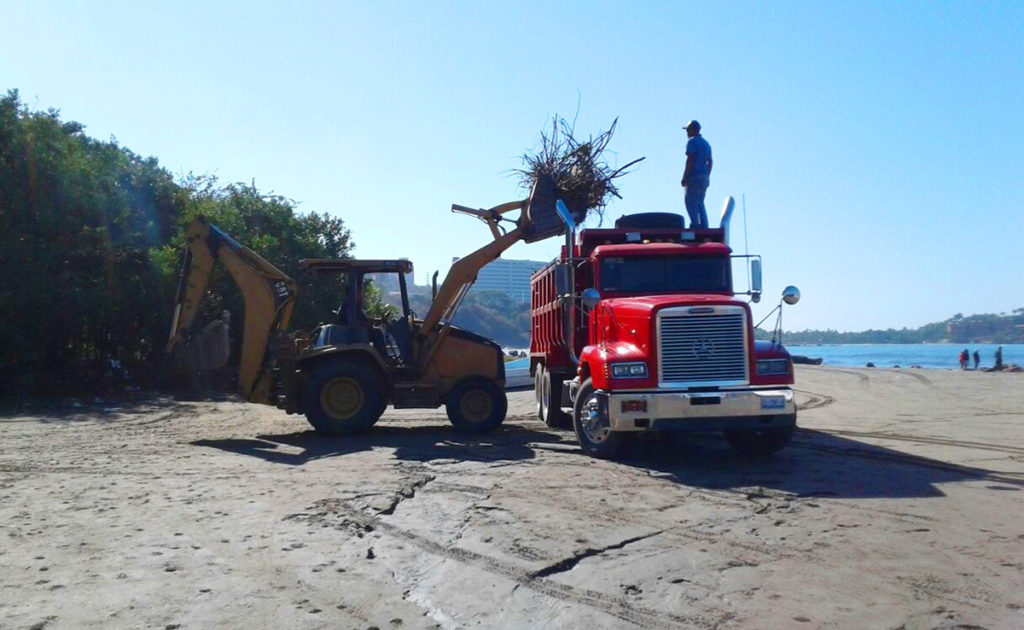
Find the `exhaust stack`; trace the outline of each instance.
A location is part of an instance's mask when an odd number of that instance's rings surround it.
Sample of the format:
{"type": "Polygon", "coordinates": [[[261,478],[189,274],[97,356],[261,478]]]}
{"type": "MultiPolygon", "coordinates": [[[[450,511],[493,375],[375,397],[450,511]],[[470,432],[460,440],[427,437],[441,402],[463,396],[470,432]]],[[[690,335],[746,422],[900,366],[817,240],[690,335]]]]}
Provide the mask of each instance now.
{"type": "Polygon", "coordinates": [[[724,233],[724,242],[727,246],[729,243],[729,239],[730,229],[729,225],[735,206],[735,199],[730,195],[726,200],[723,207],[720,223],[720,227],[724,233]]]}

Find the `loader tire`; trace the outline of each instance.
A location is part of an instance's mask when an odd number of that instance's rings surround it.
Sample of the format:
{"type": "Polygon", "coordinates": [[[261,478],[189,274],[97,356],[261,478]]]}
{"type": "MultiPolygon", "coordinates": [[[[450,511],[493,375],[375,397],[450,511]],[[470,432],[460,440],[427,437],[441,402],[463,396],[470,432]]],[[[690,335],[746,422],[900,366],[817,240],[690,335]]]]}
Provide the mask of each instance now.
{"type": "Polygon", "coordinates": [[[307,420],[319,432],[331,435],[347,435],[362,432],[373,426],[384,412],[386,401],[384,390],[384,380],[378,369],[367,362],[348,358],[324,361],[312,368],[306,381],[303,398],[307,420]]]}
{"type": "Polygon", "coordinates": [[[504,421],[507,410],[507,399],[504,389],[491,380],[479,377],[473,377],[462,380],[451,390],[446,399],[446,412],[456,432],[475,434],[484,434],[495,430],[504,421]]]}

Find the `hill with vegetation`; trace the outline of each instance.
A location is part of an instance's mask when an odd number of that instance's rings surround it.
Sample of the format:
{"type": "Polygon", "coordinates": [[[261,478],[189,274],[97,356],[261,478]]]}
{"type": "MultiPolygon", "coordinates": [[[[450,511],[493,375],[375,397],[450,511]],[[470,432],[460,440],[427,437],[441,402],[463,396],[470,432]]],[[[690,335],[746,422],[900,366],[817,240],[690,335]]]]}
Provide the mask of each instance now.
{"type": "MultiPolygon", "coordinates": [[[[857,332],[839,332],[831,329],[819,330],[785,331],[784,338],[787,343],[800,344],[905,344],[928,343],[1024,343],[1024,307],[1009,314],[979,314],[967,316],[957,314],[945,321],[930,323],[917,328],[907,328],[878,330],[874,329],[857,332]]],[[[492,338],[505,347],[528,348],[530,341],[530,304],[510,299],[502,293],[471,291],[454,318],[456,324],[492,338]]],[[[413,310],[422,315],[429,307],[429,296],[419,295],[412,298],[413,310]]],[[[771,339],[771,330],[756,329],[755,336],[759,339],[771,339]]]]}
{"type": "MultiPolygon", "coordinates": [[[[830,329],[818,330],[785,331],[786,343],[803,344],[876,344],[955,343],[1024,343],[1024,308],[1017,308],[1010,314],[980,314],[965,316],[959,313],[947,320],[928,324],[917,328],[907,328],[878,330],[872,329],[859,332],[839,332],[830,329]]],[[[757,338],[770,339],[770,331],[757,330],[757,338]]]]}
{"type": "MultiPolygon", "coordinates": [[[[800,344],[905,344],[928,343],[1024,343],[1024,307],[1009,314],[979,314],[967,316],[958,314],[944,321],[927,324],[917,328],[910,328],[840,332],[833,330],[817,330],[785,331],[784,338],[787,343],[800,344]]],[[[492,338],[507,347],[528,348],[530,341],[530,307],[528,303],[517,302],[498,292],[471,292],[455,317],[456,324],[492,338]]],[[[429,307],[429,297],[413,299],[414,308],[420,314],[429,307]]],[[[759,329],[754,332],[757,339],[769,339],[772,331],[759,329]]]]}
{"type": "MultiPolygon", "coordinates": [[[[504,347],[519,348],[524,349],[530,347],[530,304],[512,299],[500,291],[478,291],[472,290],[467,296],[453,318],[453,324],[493,339],[504,347]]],[[[421,317],[430,308],[430,297],[426,295],[415,295],[410,298],[411,307],[421,317]]]]}
{"type": "MultiPolygon", "coordinates": [[[[253,184],[223,184],[210,176],[173,177],[154,157],[141,157],[114,140],[102,141],[86,136],[84,124],[61,119],[59,111],[30,111],[11,90],[0,99],[0,310],[0,392],[65,393],[102,390],[129,373],[135,385],[152,385],[166,370],[163,349],[170,325],[185,225],[201,214],[300,282],[300,295],[292,326],[307,330],[330,318],[343,295],[339,277],[306,275],[297,265],[301,258],[350,258],[355,243],[342,218],[326,212],[299,213],[294,200],[260,190],[253,184]]],[[[961,316],[917,328],[842,333],[831,330],[786,332],[786,340],[796,343],[827,343],[1024,342],[1024,308],[1010,314],[961,316]]],[[[508,347],[529,347],[529,305],[492,292],[471,292],[455,316],[456,324],[489,337],[508,347]]],[[[211,319],[223,309],[243,313],[242,298],[224,271],[214,274],[202,319],[211,319]]],[[[413,297],[413,308],[421,315],[428,311],[430,296],[413,297]]],[[[236,350],[241,326],[233,329],[236,350]]],[[[379,299],[370,310],[384,308],[379,299]]]]}

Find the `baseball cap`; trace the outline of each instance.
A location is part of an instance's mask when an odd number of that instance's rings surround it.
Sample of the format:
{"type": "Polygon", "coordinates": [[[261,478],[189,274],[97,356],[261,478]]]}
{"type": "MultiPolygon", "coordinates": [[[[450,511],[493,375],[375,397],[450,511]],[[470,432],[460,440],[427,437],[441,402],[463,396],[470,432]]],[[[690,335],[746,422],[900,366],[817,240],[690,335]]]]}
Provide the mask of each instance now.
{"type": "Polygon", "coordinates": [[[695,120],[691,120],[682,128],[687,130],[691,128],[691,127],[695,127],[697,130],[701,130],[701,126],[699,122],[695,120]]]}

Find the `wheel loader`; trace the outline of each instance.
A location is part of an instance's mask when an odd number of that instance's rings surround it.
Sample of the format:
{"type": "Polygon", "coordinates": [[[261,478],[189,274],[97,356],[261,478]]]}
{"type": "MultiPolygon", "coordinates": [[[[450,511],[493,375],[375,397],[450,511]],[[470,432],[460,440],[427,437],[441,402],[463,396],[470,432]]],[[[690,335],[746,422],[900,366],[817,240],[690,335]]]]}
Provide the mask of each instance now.
{"type": "Polygon", "coordinates": [[[541,177],[527,199],[481,210],[453,204],[452,211],[477,217],[489,226],[492,240],[453,264],[425,316],[420,320],[410,309],[405,275],[412,271],[412,263],[405,259],[382,260],[318,259],[298,262],[309,273],[345,275],[345,297],[331,319],[309,332],[287,330],[298,293],[294,279],[199,216],[187,227],[187,240],[168,348],[172,353],[195,341],[196,319],[215,263],[222,263],[240,289],[246,306],[238,375],[238,391],[249,401],[277,406],[289,413],[303,413],[315,430],[328,434],[348,434],[366,430],[377,422],[389,403],[398,408],[436,408],[444,404],[453,427],[463,433],[486,433],[498,427],[507,415],[503,351],[494,341],[452,325],[450,321],[483,266],[519,241],[533,242],[562,234],[566,226],[557,215],[554,183],[541,177]],[[369,274],[397,274],[401,295],[401,312],[393,317],[371,319],[362,305],[369,274]],[[519,210],[515,221],[504,215],[519,210]]]}

